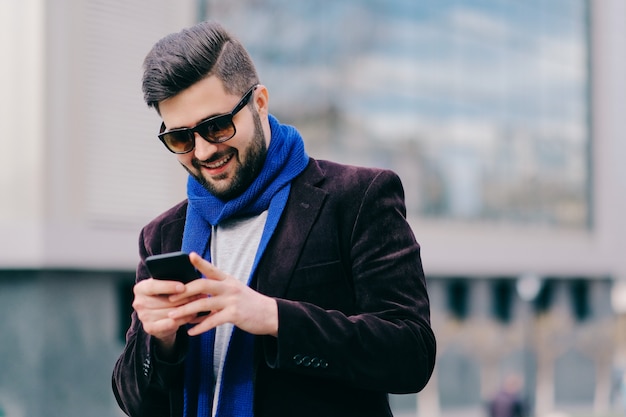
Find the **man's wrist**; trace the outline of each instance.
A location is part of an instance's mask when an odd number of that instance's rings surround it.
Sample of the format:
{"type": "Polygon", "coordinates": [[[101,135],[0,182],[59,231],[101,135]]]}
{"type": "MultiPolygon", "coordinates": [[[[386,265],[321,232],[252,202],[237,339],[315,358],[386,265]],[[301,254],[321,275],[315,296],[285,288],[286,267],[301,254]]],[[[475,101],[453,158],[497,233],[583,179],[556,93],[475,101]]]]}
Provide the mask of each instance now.
{"type": "Polygon", "coordinates": [[[157,357],[165,361],[172,361],[176,356],[176,333],[175,333],[164,338],[160,338],[154,337],[154,345],[156,352],[155,352],[157,357]]]}
{"type": "Polygon", "coordinates": [[[278,304],[275,298],[270,298],[271,302],[267,304],[270,306],[270,314],[267,315],[270,319],[268,325],[269,330],[268,334],[275,337],[278,337],[279,318],[278,317],[278,304]]]}

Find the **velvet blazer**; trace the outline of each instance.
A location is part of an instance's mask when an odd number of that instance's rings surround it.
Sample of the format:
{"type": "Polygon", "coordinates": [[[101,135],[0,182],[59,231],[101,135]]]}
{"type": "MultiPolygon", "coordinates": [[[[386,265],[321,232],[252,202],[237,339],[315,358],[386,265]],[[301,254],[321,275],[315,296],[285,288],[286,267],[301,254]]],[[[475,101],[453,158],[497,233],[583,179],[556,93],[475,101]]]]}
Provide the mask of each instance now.
{"type": "MultiPolygon", "coordinates": [[[[258,291],[277,299],[279,319],[278,337],[262,336],[255,337],[255,391],[254,408],[256,417],[374,417],[391,416],[387,393],[410,393],[420,391],[428,381],[434,368],[436,344],[430,321],[429,301],[420,255],[420,248],[406,219],[404,193],[400,179],[393,171],[350,166],[311,159],[306,169],[293,181],[287,205],[259,264],[251,285],[258,291]]],[[[144,332],[134,312],[125,347],[114,368],[112,381],[114,394],[122,410],[130,416],[182,416],[183,365],[188,341],[186,333],[179,329],[176,358],[167,362],[156,355],[151,337],[144,332]]],[[[137,280],[149,278],[144,259],[149,255],[180,250],[187,206],[185,200],[153,220],[141,232],[139,242],[140,261],[137,271],[137,280]]]]}

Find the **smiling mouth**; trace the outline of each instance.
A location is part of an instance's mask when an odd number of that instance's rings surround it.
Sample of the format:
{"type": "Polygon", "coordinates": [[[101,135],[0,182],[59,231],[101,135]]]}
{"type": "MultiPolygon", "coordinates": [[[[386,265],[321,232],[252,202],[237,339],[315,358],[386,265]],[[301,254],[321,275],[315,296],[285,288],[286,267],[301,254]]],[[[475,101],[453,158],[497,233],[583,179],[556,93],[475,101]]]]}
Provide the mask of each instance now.
{"type": "Polygon", "coordinates": [[[232,154],[228,155],[221,159],[215,162],[202,164],[205,167],[211,169],[216,169],[221,167],[228,163],[233,156],[232,154]]]}

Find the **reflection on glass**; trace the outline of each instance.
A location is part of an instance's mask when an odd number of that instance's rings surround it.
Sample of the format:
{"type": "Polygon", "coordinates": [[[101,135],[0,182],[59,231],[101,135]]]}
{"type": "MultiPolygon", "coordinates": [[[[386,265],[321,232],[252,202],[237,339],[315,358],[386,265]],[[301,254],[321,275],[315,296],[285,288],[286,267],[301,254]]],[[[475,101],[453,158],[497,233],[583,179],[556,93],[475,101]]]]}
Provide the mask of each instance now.
{"type": "Polygon", "coordinates": [[[508,222],[574,228],[587,227],[589,215],[589,82],[587,28],[587,4],[584,0],[528,1],[520,2],[444,0],[431,3],[412,0],[350,0],[295,3],[287,0],[252,0],[233,2],[212,0],[206,2],[206,17],[220,20],[243,40],[258,64],[262,82],[270,88],[273,114],[303,131],[310,155],[353,163],[389,167],[399,172],[405,184],[408,209],[418,216],[451,220],[508,222]]]}

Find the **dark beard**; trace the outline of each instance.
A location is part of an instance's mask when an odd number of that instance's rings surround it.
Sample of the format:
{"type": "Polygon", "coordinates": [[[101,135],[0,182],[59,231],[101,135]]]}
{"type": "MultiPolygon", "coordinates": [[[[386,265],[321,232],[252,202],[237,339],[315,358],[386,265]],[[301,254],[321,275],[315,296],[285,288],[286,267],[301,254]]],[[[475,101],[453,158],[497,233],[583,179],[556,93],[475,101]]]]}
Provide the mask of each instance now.
{"type": "MultiPolygon", "coordinates": [[[[223,201],[229,201],[239,196],[244,193],[260,173],[264,164],[267,153],[267,147],[265,137],[260,118],[257,112],[253,111],[253,117],[255,129],[253,138],[244,151],[246,160],[242,162],[240,169],[235,175],[232,180],[231,186],[227,189],[218,189],[201,175],[197,175],[187,170],[191,176],[209,192],[216,197],[223,201]]],[[[192,164],[196,169],[200,169],[199,161],[193,159],[192,164]]]]}

